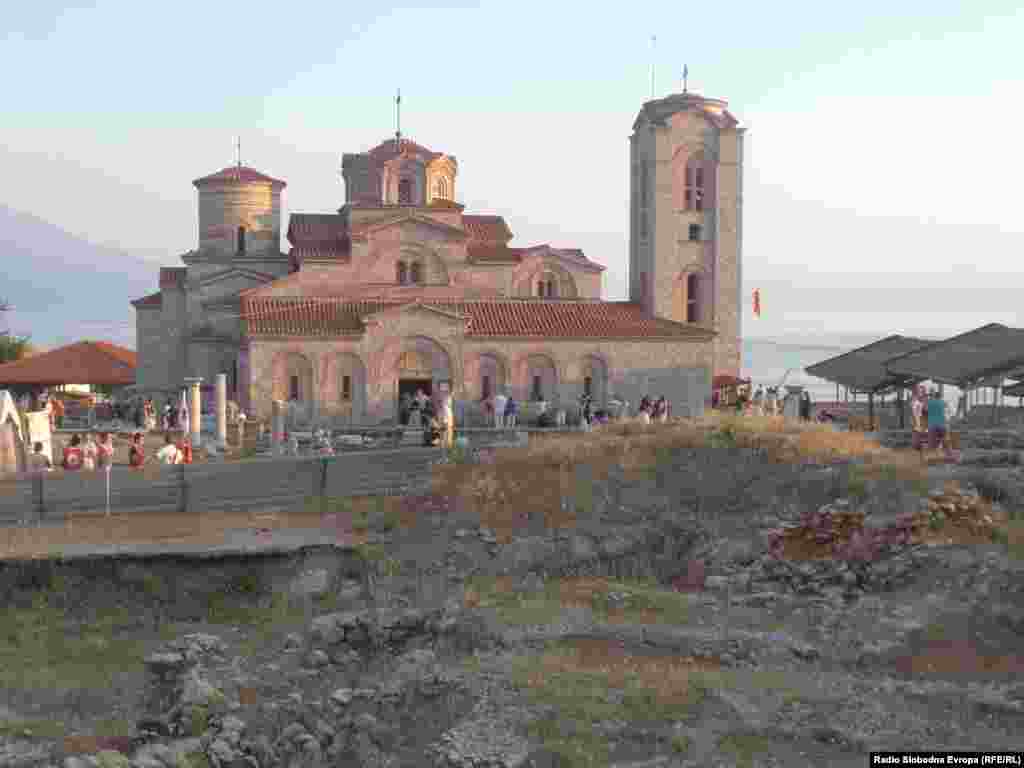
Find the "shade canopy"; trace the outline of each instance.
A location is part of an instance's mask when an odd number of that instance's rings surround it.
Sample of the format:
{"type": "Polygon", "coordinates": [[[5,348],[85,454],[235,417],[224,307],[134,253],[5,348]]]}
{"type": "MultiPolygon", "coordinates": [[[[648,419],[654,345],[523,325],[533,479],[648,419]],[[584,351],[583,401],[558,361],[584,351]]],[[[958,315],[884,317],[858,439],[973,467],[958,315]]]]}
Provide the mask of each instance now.
{"type": "Polygon", "coordinates": [[[0,385],[37,385],[52,386],[74,384],[120,386],[134,384],[137,362],[135,351],[106,342],[83,341],[12,362],[0,365],[0,385]]]}
{"type": "Polygon", "coordinates": [[[1019,378],[1010,374],[1024,372],[1024,330],[993,323],[890,359],[885,366],[891,374],[917,378],[960,387],[992,379],[998,383],[1005,378],[1019,378]]]}
{"type": "Polygon", "coordinates": [[[909,352],[926,348],[936,342],[919,338],[896,335],[892,335],[878,341],[817,363],[804,369],[806,374],[841,385],[850,390],[862,392],[878,392],[897,386],[914,383],[915,377],[891,373],[886,367],[886,363],[891,359],[909,352]]]}
{"type": "Polygon", "coordinates": [[[1010,397],[1024,397],[1024,382],[1019,382],[1003,388],[1003,395],[1010,397]]]}

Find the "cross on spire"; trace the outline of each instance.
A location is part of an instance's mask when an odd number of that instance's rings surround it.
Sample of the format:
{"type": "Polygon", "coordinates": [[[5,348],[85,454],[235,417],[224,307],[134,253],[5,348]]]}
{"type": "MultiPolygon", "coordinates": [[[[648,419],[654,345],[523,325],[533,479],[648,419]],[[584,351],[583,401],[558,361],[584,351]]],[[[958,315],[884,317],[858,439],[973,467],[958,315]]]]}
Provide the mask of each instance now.
{"type": "Polygon", "coordinates": [[[396,142],[396,151],[401,151],[401,134],[400,113],[401,97],[399,88],[396,93],[395,104],[396,134],[395,132],[396,142]]]}
{"type": "Polygon", "coordinates": [[[238,136],[235,141],[236,157],[236,165],[239,170],[241,169],[241,143],[240,136],[238,136]]]}

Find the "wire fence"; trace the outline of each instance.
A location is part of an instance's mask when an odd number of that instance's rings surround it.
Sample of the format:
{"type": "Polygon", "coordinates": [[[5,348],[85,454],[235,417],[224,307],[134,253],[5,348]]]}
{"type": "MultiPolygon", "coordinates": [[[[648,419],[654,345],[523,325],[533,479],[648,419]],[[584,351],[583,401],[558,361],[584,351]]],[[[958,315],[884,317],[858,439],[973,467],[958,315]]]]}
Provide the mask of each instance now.
{"type": "MultiPolygon", "coordinates": [[[[443,460],[444,452],[438,445],[427,445],[423,431],[403,427],[364,427],[332,430],[329,439],[334,454],[323,455],[312,432],[292,433],[286,442],[275,446],[263,439],[258,450],[239,460],[166,465],[151,461],[139,470],[121,465],[95,470],[25,472],[0,484],[0,525],[61,520],[80,514],[162,511],[167,512],[240,511],[272,507],[292,507],[311,499],[416,493],[428,488],[433,464],[443,460]]],[[[472,449],[525,444],[532,436],[579,431],[573,427],[535,428],[516,427],[509,429],[463,427],[454,431],[458,445],[472,449]]]]}
{"type": "Polygon", "coordinates": [[[187,512],[249,510],[274,506],[288,507],[312,498],[405,494],[428,488],[431,468],[441,455],[436,448],[367,452],[336,456],[291,456],[249,460],[170,465],[148,465],[139,470],[121,466],[91,471],[27,473],[16,481],[4,483],[0,497],[0,524],[54,521],[85,513],[144,512],[148,511],[187,512]]]}

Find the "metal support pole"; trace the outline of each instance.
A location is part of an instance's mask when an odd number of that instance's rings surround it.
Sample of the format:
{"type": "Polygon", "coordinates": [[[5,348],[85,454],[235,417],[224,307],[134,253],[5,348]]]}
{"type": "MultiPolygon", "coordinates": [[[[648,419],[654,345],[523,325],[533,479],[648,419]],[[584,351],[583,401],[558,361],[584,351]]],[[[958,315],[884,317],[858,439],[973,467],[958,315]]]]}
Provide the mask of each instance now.
{"type": "Polygon", "coordinates": [[[36,512],[38,521],[43,521],[45,516],[44,489],[44,477],[42,472],[38,472],[33,479],[36,512]]]}
{"type": "Polygon", "coordinates": [[[189,504],[187,479],[186,474],[186,465],[178,464],[179,474],[179,512],[184,513],[188,511],[189,504]]]}
{"type": "Polygon", "coordinates": [[[320,469],[319,490],[321,518],[326,517],[326,496],[327,480],[328,464],[329,462],[327,457],[322,457],[320,461],[320,469]]]}

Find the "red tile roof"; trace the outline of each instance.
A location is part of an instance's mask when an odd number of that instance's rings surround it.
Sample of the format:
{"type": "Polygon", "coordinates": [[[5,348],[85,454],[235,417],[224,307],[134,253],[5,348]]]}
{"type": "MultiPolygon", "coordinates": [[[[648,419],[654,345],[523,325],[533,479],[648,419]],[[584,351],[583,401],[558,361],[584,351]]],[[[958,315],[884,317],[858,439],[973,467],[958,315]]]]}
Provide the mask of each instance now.
{"type": "MultiPolygon", "coordinates": [[[[375,147],[365,153],[378,162],[385,161],[394,157],[399,153],[396,147],[396,139],[393,137],[383,141],[375,147]]],[[[428,155],[432,159],[440,156],[442,153],[435,152],[407,138],[401,138],[401,145],[402,151],[428,155]]]]}
{"type": "Polygon", "coordinates": [[[522,260],[525,248],[511,248],[503,244],[471,242],[467,244],[467,255],[470,261],[477,262],[517,262],[522,260]]]}
{"type": "Polygon", "coordinates": [[[288,241],[294,245],[303,244],[314,244],[335,243],[346,238],[346,229],[343,217],[338,214],[314,214],[294,213],[290,215],[287,237],[288,241]]]}
{"type": "MultiPolygon", "coordinates": [[[[665,338],[708,340],[715,334],[705,328],[683,324],[646,315],[638,304],[623,302],[538,300],[526,299],[452,300],[433,299],[423,303],[468,317],[467,337],[594,338],[640,339],[665,338]]],[[[347,299],[259,298],[243,299],[242,313],[250,336],[321,336],[358,335],[364,330],[360,318],[411,302],[372,300],[352,301],[347,299]]]]}
{"type": "Polygon", "coordinates": [[[0,365],[0,386],[16,384],[57,385],[61,384],[128,385],[135,383],[135,370],[137,366],[137,356],[135,351],[106,342],[83,341],[26,358],[21,360],[0,365]]]}
{"type": "Polygon", "coordinates": [[[506,243],[513,238],[513,234],[502,216],[494,215],[480,215],[476,214],[468,215],[464,214],[462,218],[466,232],[473,239],[488,242],[499,242],[506,243]]]}
{"type": "Polygon", "coordinates": [[[229,166],[213,174],[197,179],[193,181],[194,186],[199,187],[213,183],[235,182],[240,183],[267,183],[282,188],[286,186],[286,182],[273,178],[247,166],[229,166]]]}
{"type": "Polygon", "coordinates": [[[131,301],[131,304],[137,308],[157,308],[162,306],[162,292],[157,292],[135,300],[131,301]]]}

